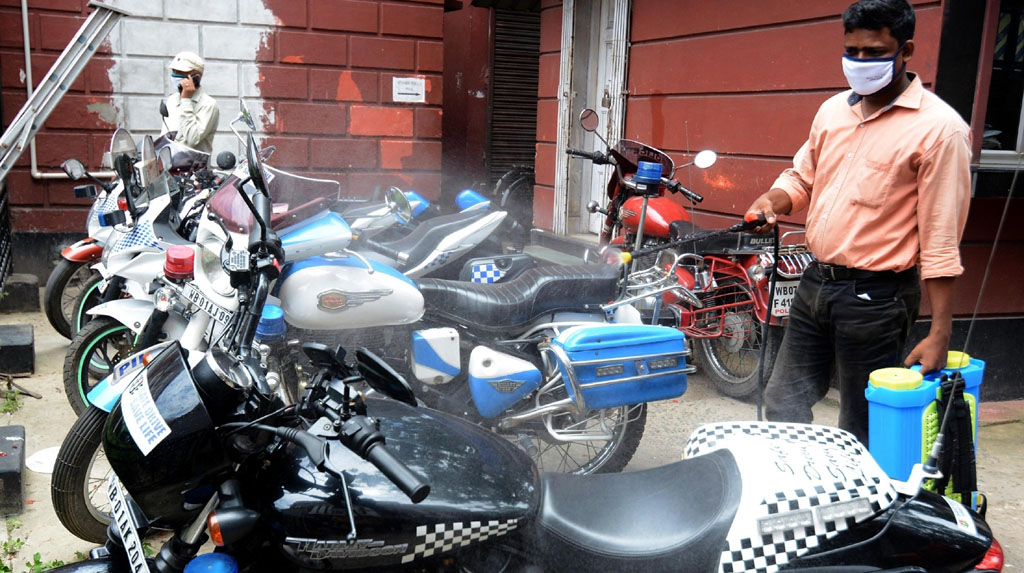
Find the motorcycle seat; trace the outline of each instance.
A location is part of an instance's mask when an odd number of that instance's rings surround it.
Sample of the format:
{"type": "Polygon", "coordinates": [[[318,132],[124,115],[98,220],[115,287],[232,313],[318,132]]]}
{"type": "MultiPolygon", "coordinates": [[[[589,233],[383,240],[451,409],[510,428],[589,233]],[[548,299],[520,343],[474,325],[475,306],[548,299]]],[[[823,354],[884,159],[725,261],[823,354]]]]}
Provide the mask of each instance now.
{"type": "Polygon", "coordinates": [[[542,314],[557,311],[572,310],[583,311],[583,305],[608,303],[618,295],[619,272],[617,266],[603,265],[546,266],[533,268],[508,281],[494,284],[465,282],[439,279],[419,279],[418,285],[423,296],[427,314],[443,317],[480,330],[505,333],[527,324],[542,314]]]}
{"type": "Polygon", "coordinates": [[[414,230],[405,237],[382,243],[384,245],[408,256],[404,267],[413,268],[431,253],[440,243],[443,239],[490,213],[484,210],[479,210],[439,216],[420,223],[414,230]]]}
{"type": "Polygon", "coordinates": [[[741,477],[734,457],[727,449],[644,471],[580,476],[552,473],[541,474],[542,498],[538,519],[540,548],[550,565],[572,563],[575,570],[630,571],[717,571],[722,552],[741,497],[741,477]]]}

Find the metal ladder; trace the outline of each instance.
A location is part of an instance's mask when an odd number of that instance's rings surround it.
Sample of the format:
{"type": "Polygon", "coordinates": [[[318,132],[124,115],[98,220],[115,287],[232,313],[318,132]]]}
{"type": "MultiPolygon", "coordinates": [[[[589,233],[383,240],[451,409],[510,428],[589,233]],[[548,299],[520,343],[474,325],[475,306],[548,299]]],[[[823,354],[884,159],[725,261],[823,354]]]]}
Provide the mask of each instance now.
{"type": "Polygon", "coordinates": [[[127,11],[92,0],[87,6],[95,8],[36,89],[0,138],[0,182],[2,182],[30,141],[45,121],[121,17],[131,15],[127,11]]]}

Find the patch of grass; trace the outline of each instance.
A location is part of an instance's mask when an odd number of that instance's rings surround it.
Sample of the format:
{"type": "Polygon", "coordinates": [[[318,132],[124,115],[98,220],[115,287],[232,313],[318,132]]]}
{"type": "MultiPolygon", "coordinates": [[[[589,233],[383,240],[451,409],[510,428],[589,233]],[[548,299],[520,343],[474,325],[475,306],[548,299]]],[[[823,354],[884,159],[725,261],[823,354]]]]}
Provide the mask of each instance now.
{"type": "Polygon", "coordinates": [[[17,538],[11,538],[2,543],[2,552],[5,558],[13,558],[25,544],[24,540],[17,538]]]}
{"type": "Polygon", "coordinates": [[[64,562],[59,560],[42,561],[40,553],[34,553],[32,562],[26,562],[25,564],[29,573],[39,573],[65,565],[64,562]]]}
{"type": "Polygon", "coordinates": [[[3,395],[3,399],[0,403],[0,413],[13,413],[19,410],[21,406],[21,401],[20,394],[14,390],[6,390],[3,395]]]}

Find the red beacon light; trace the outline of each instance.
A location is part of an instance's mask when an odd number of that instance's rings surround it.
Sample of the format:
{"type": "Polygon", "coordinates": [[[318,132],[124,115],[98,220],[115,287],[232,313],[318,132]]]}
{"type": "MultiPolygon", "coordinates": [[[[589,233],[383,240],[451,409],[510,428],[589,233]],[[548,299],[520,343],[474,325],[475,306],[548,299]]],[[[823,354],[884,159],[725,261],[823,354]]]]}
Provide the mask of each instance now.
{"type": "Polygon", "coordinates": [[[119,210],[124,211],[128,211],[128,205],[127,200],[123,195],[117,199],[117,206],[119,210]]]}
{"type": "Polygon", "coordinates": [[[168,248],[165,255],[164,274],[168,279],[177,280],[191,280],[193,277],[194,265],[194,251],[189,246],[183,245],[175,245],[168,248]]]}

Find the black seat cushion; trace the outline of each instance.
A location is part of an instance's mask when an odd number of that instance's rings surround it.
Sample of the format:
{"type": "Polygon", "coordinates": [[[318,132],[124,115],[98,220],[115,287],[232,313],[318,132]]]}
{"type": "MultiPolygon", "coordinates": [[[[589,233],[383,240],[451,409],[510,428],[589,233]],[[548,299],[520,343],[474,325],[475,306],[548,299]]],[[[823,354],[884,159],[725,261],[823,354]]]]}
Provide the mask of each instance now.
{"type": "Polygon", "coordinates": [[[609,265],[574,265],[570,266],[547,266],[530,269],[510,281],[493,284],[484,284],[436,279],[419,279],[418,284],[424,299],[427,313],[433,316],[451,319],[468,326],[489,331],[506,332],[525,325],[544,313],[565,310],[584,310],[585,305],[599,305],[612,301],[618,293],[619,268],[609,265]]]}
{"type": "Polygon", "coordinates": [[[489,214],[486,210],[476,210],[435,217],[419,224],[411,233],[406,236],[383,244],[397,251],[408,255],[407,261],[402,268],[412,268],[421,263],[440,243],[444,238],[489,214]]]}
{"type": "Polygon", "coordinates": [[[741,497],[741,478],[734,458],[728,450],[718,450],[709,454],[653,469],[635,472],[578,476],[551,473],[542,475],[542,504],[538,520],[538,542],[545,560],[552,570],[571,562],[573,570],[629,571],[716,571],[741,497]]]}

